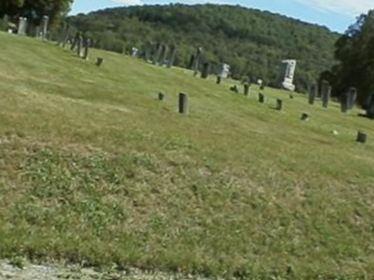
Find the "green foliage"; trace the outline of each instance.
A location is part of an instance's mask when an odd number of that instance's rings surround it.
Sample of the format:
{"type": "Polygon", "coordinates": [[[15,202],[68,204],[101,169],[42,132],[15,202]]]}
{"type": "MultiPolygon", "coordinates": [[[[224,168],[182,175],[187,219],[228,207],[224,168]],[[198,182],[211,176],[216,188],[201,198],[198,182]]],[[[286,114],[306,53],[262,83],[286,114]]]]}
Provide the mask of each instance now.
{"type": "Polygon", "coordinates": [[[365,14],[361,15],[357,20],[355,24],[351,25],[344,35],[340,37],[336,44],[335,58],[340,62],[332,68],[331,72],[326,72],[322,75],[333,84],[334,93],[337,97],[350,87],[355,86],[358,90],[358,95],[359,101],[363,106],[369,97],[374,93],[374,16],[374,9],[365,14]]]}
{"type": "Polygon", "coordinates": [[[320,72],[332,66],[333,62],[333,44],[338,37],[326,28],[305,23],[278,15],[245,8],[238,6],[212,5],[201,5],[189,6],[177,4],[164,6],[149,6],[109,9],[70,18],[70,22],[83,31],[91,31],[96,42],[96,47],[119,52],[123,50],[123,45],[141,48],[148,42],[159,42],[178,45],[177,65],[187,67],[190,56],[198,46],[203,46],[205,59],[216,64],[224,62],[230,64],[234,77],[239,79],[243,76],[250,76],[254,81],[261,77],[270,85],[277,85],[280,61],[287,58],[297,59],[299,64],[296,73],[296,84],[299,90],[304,90],[308,84],[317,79],[320,72]]]}
{"type": "Polygon", "coordinates": [[[0,16],[7,15],[11,17],[25,16],[31,21],[36,23],[36,22],[40,21],[43,16],[46,15],[50,16],[52,22],[57,18],[61,16],[66,14],[70,6],[74,0],[1,0],[0,5],[0,16]]]}

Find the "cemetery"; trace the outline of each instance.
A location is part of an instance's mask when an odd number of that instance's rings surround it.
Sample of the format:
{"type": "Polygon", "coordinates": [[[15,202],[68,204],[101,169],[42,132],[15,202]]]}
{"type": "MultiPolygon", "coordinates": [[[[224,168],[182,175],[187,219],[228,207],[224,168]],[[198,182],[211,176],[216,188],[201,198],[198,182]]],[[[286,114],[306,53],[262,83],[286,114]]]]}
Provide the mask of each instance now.
{"type": "Polygon", "coordinates": [[[123,271],[135,268],[146,271],[173,272],[182,280],[185,275],[227,279],[370,279],[374,274],[373,258],[374,144],[374,98],[368,98],[366,108],[358,108],[359,92],[353,85],[345,89],[339,98],[332,96],[333,86],[322,78],[309,85],[306,93],[297,92],[295,82],[299,64],[297,59],[287,57],[279,61],[278,89],[270,86],[261,79],[254,83],[249,78],[233,79],[229,62],[214,63],[208,59],[202,46],[191,46],[188,69],[175,66],[180,46],[163,42],[151,42],[143,48],[133,45],[127,55],[97,49],[91,36],[66,24],[62,26],[52,40],[49,29],[49,16],[43,16],[41,24],[30,29],[27,18],[20,17],[16,32],[0,32],[0,247],[0,259],[43,261],[79,263],[88,267],[116,267],[123,271]]]}

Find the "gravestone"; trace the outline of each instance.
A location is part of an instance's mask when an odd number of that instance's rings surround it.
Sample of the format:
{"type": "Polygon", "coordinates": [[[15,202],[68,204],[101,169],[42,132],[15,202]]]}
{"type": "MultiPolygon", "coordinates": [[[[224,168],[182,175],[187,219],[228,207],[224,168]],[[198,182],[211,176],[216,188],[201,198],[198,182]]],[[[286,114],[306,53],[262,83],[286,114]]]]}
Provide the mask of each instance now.
{"type": "Polygon", "coordinates": [[[283,108],[283,101],[281,99],[277,99],[276,102],[276,110],[277,110],[281,111],[283,108]]]}
{"type": "Polygon", "coordinates": [[[184,93],[180,93],[179,95],[178,110],[180,114],[184,114],[187,115],[188,113],[189,108],[188,103],[188,95],[184,93]]]}
{"type": "Polygon", "coordinates": [[[366,143],[367,141],[367,134],[364,133],[360,131],[357,133],[357,137],[356,141],[360,143],[366,143]]]}
{"type": "Polygon", "coordinates": [[[49,16],[45,15],[44,15],[42,19],[42,39],[45,40],[47,39],[48,32],[49,16]]]}
{"type": "Polygon", "coordinates": [[[284,60],[282,61],[281,74],[281,80],[280,85],[282,88],[290,91],[294,91],[295,90],[295,86],[293,83],[294,77],[294,73],[295,73],[297,61],[295,60],[287,59],[289,60],[284,60]]]}
{"type": "Polygon", "coordinates": [[[340,98],[341,106],[341,112],[345,113],[349,111],[348,110],[352,109],[355,103],[357,96],[357,92],[356,88],[352,87],[349,88],[349,89],[342,94],[340,98]]]}
{"type": "Polygon", "coordinates": [[[167,67],[170,68],[174,65],[174,62],[176,57],[177,51],[177,47],[173,45],[172,45],[170,49],[170,54],[168,60],[167,67]]]}
{"type": "Polygon", "coordinates": [[[163,101],[165,97],[164,93],[160,92],[158,94],[158,99],[159,101],[163,101]]]}
{"type": "Polygon", "coordinates": [[[164,66],[167,60],[168,52],[168,47],[167,45],[163,45],[162,48],[162,50],[159,63],[160,66],[164,66]]]}
{"type": "Polygon", "coordinates": [[[20,17],[19,20],[18,29],[17,34],[20,35],[26,35],[27,27],[28,21],[27,23],[27,18],[25,17],[20,17]]]}
{"type": "Polygon", "coordinates": [[[104,61],[104,59],[100,57],[98,57],[96,63],[97,66],[100,67],[104,61]]]}
{"type": "Polygon", "coordinates": [[[138,49],[136,47],[132,47],[131,52],[131,56],[133,57],[137,57],[138,53],[138,49]]]}
{"type": "Polygon", "coordinates": [[[35,29],[35,37],[38,38],[42,38],[41,26],[40,28],[40,26],[36,26],[35,29]]]}
{"type": "Polygon", "coordinates": [[[245,96],[249,96],[250,92],[250,84],[249,83],[245,83],[244,86],[244,94],[245,96]]]}
{"type": "Polygon", "coordinates": [[[324,108],[328,108],[329,101],[331,96],[332,87],[330,85],[328,81],[323,80],[321,83],[321,93],[322,105],[324,108]]]}
{"type": "Polygon", "coordinates": [[[207,62],[203,64],[203,68],[201,74],[201,78],[205,79],[209,76],[210,68],[210,64],[207,62]]]}
{"type": "Polygon", "coordinates": [[[89,50],[90,45],[91,47],[91,39],[85,36],[83,39],[83,53],[82,57],[83,59],[88,60],[89,50]]]}
{"type": "Polygon", "coordinates": [[[368,118],[374,119],[374,94],[371,94],[368,99],[366,103],[366,114],[368,118]]]}
{"type": "Polygon", "coordinates": [[[74,51],[76,48],[79,41],[80,36],[80,32],[76,32],[76,33],[72,41],[72,43],[70,49],[72,51],[74,51]]]}
{"type": "Polygon", "coordinates": [[[265,103],[265,98],[264,94],[260,93],[258,95],[258,99],[259,103],[265,103]]]}
{"type": "Polygon", "coordinates": [[[237,85],[234,85],[230,87],[230,91],[231,91],[235,93],[239,93],[239,89],[238,89],[237,85]]]}
{"type": "Polygon", "coordinates": [[[357,89],[355,87],[351,87],[349,90],[348,99],[348,109],[351,110],[354,108],[357,98],[357,89]]]}
{"type": "Polygon", "coordinates": [[[158,65],[161,55],[162,51],[162,44],[158,43],[155,46],[155,51],[153,57],[153,63],[154,65],[158,65]]]}
{"type": "Polygon", "coordinates": [[[309,91],[309,96],[308,101],[310,105],[313,105],[315,101],[315,99],[317,95],[318,89],[317,85],[314,84],[310,86],[309,91]]]}
{"type": "Polygon", "coordinates": [[[202,56],[203,49],[202,47],[198,47],[196,50],[196,52],[194,56],[194,58],[192,69],[194,72],[194,76],[196,76],[198,72],[201,58],[202,56]]]}
{"type": "Polygon", "coordinates": [[[76,46],[76,52],[79,58],[80,57],[81,57],[83,46],[83,35],[82,37],[81,33],[77,39],[76,46]]]}
{"type": "Polygon", "coordinates": [[[221,83],[221,79],[222,79],[219,75],[218,77],[217,75],[216,84],[220,84],[221,83]]]}
{"type": "Polygon", "coordinates": [[[302,121],[309,121],[309,114],[305,113],[302,113],[301,118],[302,121]]]}
{"type": "Polygon", "coordinates": [[[3,22],[6,29],[4,30],[7,31],[8,31],[9,25],[9,16],[5,14],[3,17],[3,22]]]}

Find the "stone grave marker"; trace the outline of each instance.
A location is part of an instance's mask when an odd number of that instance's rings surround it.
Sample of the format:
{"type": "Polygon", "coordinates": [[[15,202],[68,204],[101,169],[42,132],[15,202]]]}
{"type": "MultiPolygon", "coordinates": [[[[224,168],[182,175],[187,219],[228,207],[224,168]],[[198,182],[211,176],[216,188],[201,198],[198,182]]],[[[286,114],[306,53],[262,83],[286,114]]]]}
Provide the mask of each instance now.
{"type": "Polygon", "coordinates": [[[250,84],[248,83],[244,83],[244,95],[248,97],[250,94],[250,84]]]}
{"type": "Polygon", "coordinates": [[[133,57],[137,57],[138,53],[138,49],[136,47],[132,47],[131,52],[131,56],[133,57]]]}
{"type": "Polygon", "coordinates": [[[198,72],[201,58],[202,56],[203,49],[202,47],[198,47],[196,50],[196,52],[194,56],[194,59],[192,65],[192,69],[194,72],[194,76],[196,76],[198,72]]]}
{"type": "Polygon", "coordinates": [[[276,110],[277,110],[281,111],[283,108],[283,101],[281,99],[277,99],[276,102],[276,110]]]}
{"type": "Polygon", "coordinates": [[[104,61],[104,59],[100,57],[98,57],[96,63],[97,66],[100,67],[104,61]]]}
{"type": "Polygon", "coordinates": [[[48,31],[49,20],[49,16],[45,15],[44,15],[42,19],[42,39],[45,40],[47,39],[48,31]]]}
{"type": "Polygon", "coordinates": [[[309,121],[310,117],[308,113],[302,113],[301,118],[302,121],[309,121]]]}
{"type": "Polygon", "coordinates": [[[296,71],[296,66],[297,62],[296,60],[288,59],[282,61],[281,74],[281,79],[280,86],[284,89],[291,91],[294,91],[295,89],[295,85],[293,84],[295,69],[296,71]]]}
{"type": "Polygon", "coordinates": [[[328,81],[324,80],[321,83],[321,93],[322,105],[324,108],[328,108],[329,101],[331,96],[332,87],[330,85],[328,81]]]}
{"type": "Polygon", "coordinates": [[[159,92],[158,95],[158,99],[159,101],[163,101],[165,97],[165,94],[161,92],[159,92]]]}
{"type": "Polygon", "coordinates": [[[350,89],[349,87],[348,102],[348,110],[352,110],[354,108],[357,98],[357,89],[355,87],[351,87],[350,89]]]}
{"type": "Polygon", "coordinates": [[[343,93],[340,98],[341,108],[341,112],[346,113],[348,112],[348,110],[352,109],[355,103],[357,96],[357,92],[356,88],[352,87],[351,87],[343,93]]]}
{"type": "Polygon", "coordinates": [[[26,35],[27,30],[27,26],[28,22],[26,17],[20,17],[19,20],[18,29],[17,34],[20,35],[26,35]]]}
{"type": "Polygon", "coordinates": [[[85,36],[83,38],[83,53],[82,58],[86,60],[88,60],[89,50],[89,49],[91,45],[91,39],[85,36]]]}
{"type": "Polygon", "coordinates": [[[230,91],[231,91],[235,93],[239,93],[239,89],[238,89],[237,85],[234,85],[230,87],[230,91]]]}
{"type": "Polygon", "coordinates": [[[357,137],[356,141],[360,143],[366,143],[367,141],[367,134],[364,133],[360,131],[357,133],[357,137]]]}
{"type": "Polygon", "coordinates": [[[201,78],[205,79],[208,78],[210,70],[210,63],[207,62],[203,64],[203,68],[201,74],[201,78]]]}
{"type": "Polygon", "coordinates": [[[177,47],[173,45],[172,45],[170,49],[170,52],[168,60],[167,67],[170,68],[174,65],[174,62],[176,57],[177,51],[177,47]]]}
{"type": "Polygon", "coordinates": [[[187,115],[189,110],[188,97],[188,95],[184,93],[180,93],[179,95],[178,110],[180,114],[182,114],[187,115]]]}
{"type": "Polygon", "coordinates": [[[310,86],[309,90],[308,103],[311,105],[313,105],[315,101],[316,95],[317,97],[318,88],[316,84],[314,84],[310,86]]]}
{"type": "Polygon", "coordinates": [[[368,118],[374,119],[374,94],[371,94],[368,99],[366,103],[366,114],[368,118]]]}
{"type": "Polygon", "coordinates": [[[258,99],[259,103],[265,103],[265,97],[263,93],[259,93],[258,95],[258,99]]]}

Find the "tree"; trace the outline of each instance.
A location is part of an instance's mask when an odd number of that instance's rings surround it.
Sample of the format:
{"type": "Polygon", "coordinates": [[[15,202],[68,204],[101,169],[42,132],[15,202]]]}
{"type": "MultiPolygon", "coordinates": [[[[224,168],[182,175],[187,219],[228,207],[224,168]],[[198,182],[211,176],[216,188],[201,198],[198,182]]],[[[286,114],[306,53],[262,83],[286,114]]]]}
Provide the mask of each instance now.
{"type": "Polygon", "coordinates": [[[345,34],[340,37],[336,43],[335,58],[340,62],[332,68],[330,73],[324,71],[323,76],[328,79],[333,86],[334,90],[334,95],[339,96],[347,89],[352,86],[357,88],[358,92],[358,101],[362,106],[374,92],[374,9],[365,14],[359,16],[355,24],[351,25],[345,33],[345,34]]]}
{"type": "Polygon", "coordinates": [[[0,16],[4,16],[6,14],[11,17],[26,16],[30,20],[36,22],[41,20],[44,15],[48,15],[52,23],[61,16],[65,15],[69,10],[71,3],[72,5],[73,0],[1,0],[0,5],[0,16]]]}

